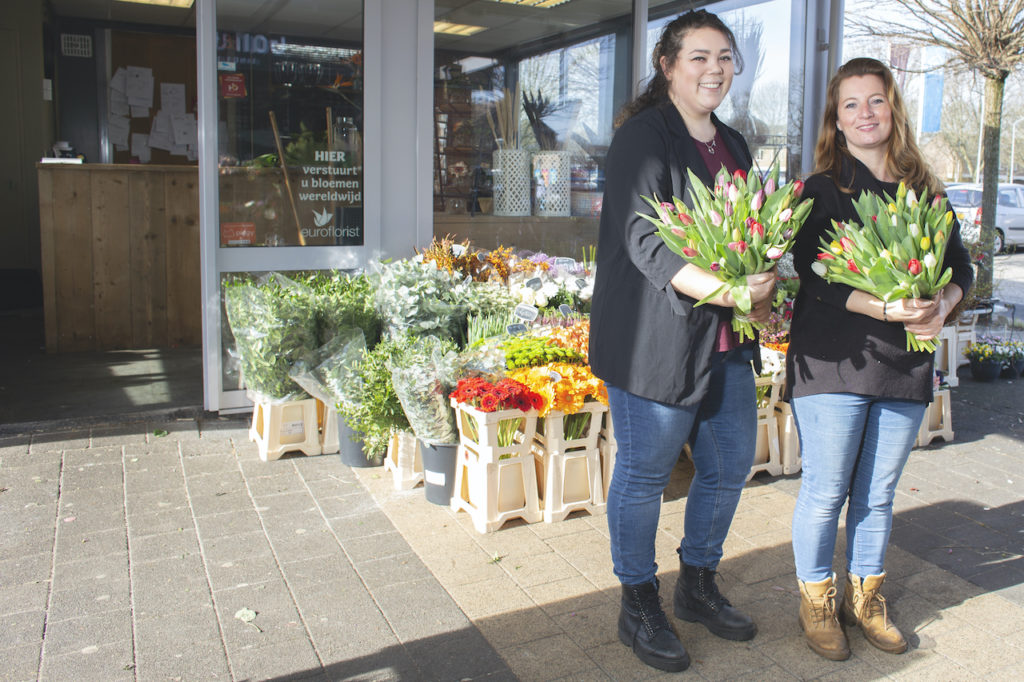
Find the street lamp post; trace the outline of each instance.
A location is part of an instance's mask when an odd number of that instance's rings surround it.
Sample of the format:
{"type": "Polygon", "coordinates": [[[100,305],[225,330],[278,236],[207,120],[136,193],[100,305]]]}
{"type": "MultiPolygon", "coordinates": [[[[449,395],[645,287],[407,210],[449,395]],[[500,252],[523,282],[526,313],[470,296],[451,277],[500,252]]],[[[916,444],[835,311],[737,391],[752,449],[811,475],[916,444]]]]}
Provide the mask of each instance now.
{"type": "Polygon", "coordinates": [[[1019,118],[1013,122],[1011,130],[1011,152],[1009,164],[1009,171],[1007,181],[1012,183],[1013,179],[1015,156],[1015,135],[1017,124],[1024,121],[1024,118],[1019,118]]]}

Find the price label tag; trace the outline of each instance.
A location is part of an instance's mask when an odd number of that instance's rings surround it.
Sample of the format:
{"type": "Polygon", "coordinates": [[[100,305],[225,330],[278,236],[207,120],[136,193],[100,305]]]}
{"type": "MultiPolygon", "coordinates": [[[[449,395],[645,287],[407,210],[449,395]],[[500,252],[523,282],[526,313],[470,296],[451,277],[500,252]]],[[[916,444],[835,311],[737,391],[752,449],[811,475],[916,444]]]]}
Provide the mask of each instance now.
{"type": "Polygon", "coordinates": [[[527,321],[534,321],[538,317],[539,311],[537,307],[526,304],[518,304],[514,310],[514,315],[518,318],[527,321]]]}
{"type": "Polygon", "coordinates": [[[465,253],[466,249],[465,245],[459,244],[453,244],[451,248],[452,248],[452,252],[455,257],[461,257],[465,253]]]}
{"type": "Polygon", "coordinates": [[[542,287],[542,281],[540,277],[535,277],[530,279],[525,282],[525,286],[534,290],[540,290],[542,287]]]}
{"type": "Polygon", "coordinates": [[[579,290],[583,290],[587,285],[586,279],[582,278],[578,278],[574,281],[576,286],[579,290]]]}
{"type": "Polygon", "coordinates": [[[554,259],[554,263],[555,267],[561,269],[570,270],[576,267],[576,263],[575,259],[566,257],[559,257],[554,259]]]}
{"type": "Polygon", "coordinates": [[[568,317],[573,314],[573,310],[569,305],[565,304],[561,304],[558,309],[559,311],[564,317],[568,317]]]}
{"type": "Polygon", "coordinates": [[[549,370],[549,376],[553,382],[557,382],[561,381],[563,377],[557,372],[553,370],[549,370]]]}
{"type": "Polygon", "coordinates": [[[486,262],[487,256],[489,252],[483,251],[478,251],[476,255],[478,261],[483,262],[481,263],[486,262]]]}
{"type": "Polygon", "coordinates": [[[464,284],[468,285],[472,283],[473,279],[471,275],[467,275],[464,281],[464,284]]]}
{"type": "Polygon", "coordinates": [[[506,332],[511,335],[516,336],[526,333],[527,329],[526,325],[521,323],[515,323],[506,326],[506,332]]]}

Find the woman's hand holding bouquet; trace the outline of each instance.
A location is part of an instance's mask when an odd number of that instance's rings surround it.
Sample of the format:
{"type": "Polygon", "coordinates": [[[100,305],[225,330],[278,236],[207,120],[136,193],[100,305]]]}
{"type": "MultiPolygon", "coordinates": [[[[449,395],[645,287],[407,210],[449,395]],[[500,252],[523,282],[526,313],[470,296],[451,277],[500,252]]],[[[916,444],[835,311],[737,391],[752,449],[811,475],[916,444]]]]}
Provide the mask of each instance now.
{"type": "Polygon", "coordinates": [[[924,194],[919,201],[913,190],[900,183],[896,198],[865,192],[853,202],[861,224],[833,222],[834,229],[822,240],[818,260],[811,268],[828,282],[840,282],[873,295],[885,302],[885,317],[890,321],[903,322],[907,330],[907,350],[933,352],[936,347],[931,338],[942,303],[930,300],[951,280],[952,268],[942,268],[953,217],[945,198],[937,195],[930,200],[924,194]],[[914,331],[930,337],[920,339],[914,331]]]}
{"type": "Polygon", "coordinates": [[[658,227],[658,233],[672,251],[691,263],[716,276],[723,284],[695,305],[705,304],[727,289],[735,303],[732,326],[741,341],[758,338],[755,329],[762,325],[749,317],[752,310],[751,285],[762,286],[761,277],[748,280],[748,276],[771,271],[777,260],[791,248],[796,235],[811,210],[812,200],[798,201],[804,184],[798,181],[778,186],[779,169],[776,164],[763,182],[756,172],[736,171],[731,177],[724,168],[718,173],[713,191],[707,189],[701,180],[688,170],[693,208],[674,196],[672,203],[661,202],[656,198],[641,197],[654,208],[657,217],[637,212],[658,227]]]}

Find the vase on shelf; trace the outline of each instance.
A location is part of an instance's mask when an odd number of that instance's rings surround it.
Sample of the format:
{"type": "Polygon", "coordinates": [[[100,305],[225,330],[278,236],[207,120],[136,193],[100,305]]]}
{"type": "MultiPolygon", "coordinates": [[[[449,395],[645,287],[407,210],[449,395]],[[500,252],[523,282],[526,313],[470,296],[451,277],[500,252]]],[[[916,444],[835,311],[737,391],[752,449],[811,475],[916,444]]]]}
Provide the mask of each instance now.
{"type": "Polygon", "coordinates": [[[567,151],[551,151],[534,152],[532,159],[534,194],[534,215],[546,217],[567,217],[571,215],[571,153],[567,151]]]}
{"type": "Polygon", "coordinates": [[[522,149],[497,149],[493,155],[492,173],[493,181],[493,215],[498,216],[529,216],[531,207],[530,198],[530,151],[522,149]]]}

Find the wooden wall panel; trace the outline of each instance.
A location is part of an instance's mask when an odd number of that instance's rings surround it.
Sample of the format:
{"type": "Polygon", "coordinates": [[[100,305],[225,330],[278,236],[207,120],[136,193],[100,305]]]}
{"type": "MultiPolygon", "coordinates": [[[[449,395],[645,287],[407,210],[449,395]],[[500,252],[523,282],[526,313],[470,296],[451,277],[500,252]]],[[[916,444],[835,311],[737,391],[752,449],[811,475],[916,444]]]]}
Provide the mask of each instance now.
{"type": "Polygon", "coordinates": [[[130,247],[130,216],[128,200],[129,171],[91,173],[91,205],[93,230],[92,247],[93,271],[93,298],[97,343],[99,347],[106,349],[125,349],[131,347],[131,332],[130,247]]]}
{"type": "Polygon", "coordinates": [[[70,351],[93,350],[95,341],[95,322],[93,304],[92,222],[90,181],[89,174],[67,169],[54,170],[54,225],[56,304],[58,343],[61,350],[70,351]]]}
{"type": "Polygon", "coordinates": [[[167,219],[163,176],[155,173],[135,173],[130,175],[129,188],[130,232],[130,268],[132,348],[164,347],[168,345],[167,334],[167,304],[166,237],[167,219]]]}
{"type": "Polygon", "coordinates": [[[61,167],[38,165],[39,175],[47,351],[52,352],[83,351],[198,345],[201,341],[202,320],[200,271],[197,169],[162,166],[92,165],[61,167]]]}
{"type": "Polygon", "coordinates": [[[200,237],[199,230],[197,177],[180,174],[166,174],[165,179],[165,194],[167,206],[166,254],[167,284],[167,319],[168,341],[171,346],[201,343],[201,274],[199,253],[200,237]]]}
{"type": "Polygon", "coordinates": [[[55,350],[58,346],[58,339],[55,283],[56,277],[54,219],[53,173],[38,173],[40,217],[41,253],[41,267],[43,291],[44,321],[44,335],[46,348],[55,350]]]}

